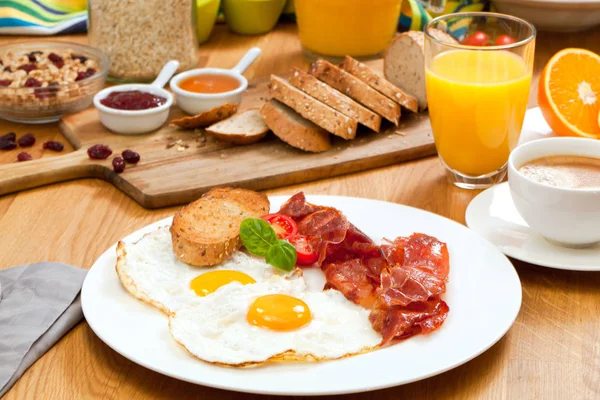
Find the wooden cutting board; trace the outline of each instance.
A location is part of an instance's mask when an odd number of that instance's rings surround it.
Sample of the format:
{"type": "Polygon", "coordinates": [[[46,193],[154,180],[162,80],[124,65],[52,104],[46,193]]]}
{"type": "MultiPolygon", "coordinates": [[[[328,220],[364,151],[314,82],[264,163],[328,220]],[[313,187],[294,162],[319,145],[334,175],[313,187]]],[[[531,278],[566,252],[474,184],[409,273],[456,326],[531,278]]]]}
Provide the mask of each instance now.
{"type": "MultiPolygon", "coordinates": [[[[401,162],[435,154],[428,115],[405,112],[398,127],[387,125],[379,134],[362,127],[355,140],[347,141],[334,137],[332,150],[316,154],[302,152],[287,145],[270,133],[264,141],[246,146],[234,146],[219,142],[202,131],[183,130],[167,125],[150,134],[131,136],[113,134],[100,124],[96,109],[92,107],[79,113],[64,117],[60,125],[65,136],[77,150],[68,154],[26,162],[0,166],[0,195],[67,180],[81,178],[101,178],[110,182],[146,208],[156,208],[186,203],[194,200],[214,186],[233,186],[261,190],[339,175],[401,162]],[[122,174],[113,173],[111,159],[126,149],[134,150],[142,156],[138,165],[128,165],[122,174]],[[106,160],[90,160],[87,155],[87,149],[94,144],[109,145],[114,154],[106,160]]],[[[268,96],[267,79],[250,84],[239,110],[260,106],[268,96]]],[[[183,115],[179,108],[173,107],[169,120],[183,115]]]]}

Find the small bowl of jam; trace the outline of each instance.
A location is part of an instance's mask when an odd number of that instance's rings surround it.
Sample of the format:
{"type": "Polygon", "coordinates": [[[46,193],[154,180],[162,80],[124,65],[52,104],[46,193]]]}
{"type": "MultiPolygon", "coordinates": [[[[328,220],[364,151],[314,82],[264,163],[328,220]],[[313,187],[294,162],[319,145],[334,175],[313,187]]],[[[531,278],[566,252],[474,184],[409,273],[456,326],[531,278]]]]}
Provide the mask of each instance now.
{"type": "Polygon", "coordinates": [[[102,90],[94,98],[94,105],[98,110],[101,123],[112,132],[130,135],[151,132],[161,127],[167,120],[173,101],[173,95],[163,88],[179,66],[178,61],[169,61],[154,82],[150,84],[129,84],[113,86],[102,90]]]}
{"type": "Polygon", "coordinates": [[[177,104],[184,112],[194,115],[204,112],[224,104],[240,104],[243,92],[248,88],[248,81],[242,74],[262,52],[259,48],[255,47],[248,51],[236,66],[232,69],[214,68],[202,68],[190,70],[177,75],[170,81],[170,87],[175,95],[177,104]]]}

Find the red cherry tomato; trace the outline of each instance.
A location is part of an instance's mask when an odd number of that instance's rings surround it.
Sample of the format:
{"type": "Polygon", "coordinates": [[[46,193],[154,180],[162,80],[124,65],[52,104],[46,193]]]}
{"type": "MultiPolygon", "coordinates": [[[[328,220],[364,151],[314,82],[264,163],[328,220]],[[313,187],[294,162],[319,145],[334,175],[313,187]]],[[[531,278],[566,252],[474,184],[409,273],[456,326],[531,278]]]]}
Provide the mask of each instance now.
{"type": "Polygon", "coordinates": [[[503,45],[507,45],[515,43],[515,39],[510,36],[505,34],[506,35],[501,35],[496,38],[495,44],[499,46],[503,45]]]}
{"type": "Polygon", "coordinates": [[[305,235],[295,235],[287,238],[288,242],[294,246],[296,250],[297,254],[297,259],[296,264],[302,266],[307,266],[312,265],[317,262],[319,254],[312,246],[309,241],[309,237],[305,235]]]}
{"type": "Polygon", "coordinates": [[[268,214],[268,215],[261,217],[265,220],[272,226],[275,231],[277,235],[278,239],[283,239],[296,234],[298,231],[297,225],[293,219],[285,215],[279,214],[268,214]]]}
{"type": "Polygon", "coordinates": [[[486,33],[479,31],[476,32],[466,37],[462,42],[462,44],[466,45],[475,46],[486,46],[489,42],[489,37],[486,33]]]}

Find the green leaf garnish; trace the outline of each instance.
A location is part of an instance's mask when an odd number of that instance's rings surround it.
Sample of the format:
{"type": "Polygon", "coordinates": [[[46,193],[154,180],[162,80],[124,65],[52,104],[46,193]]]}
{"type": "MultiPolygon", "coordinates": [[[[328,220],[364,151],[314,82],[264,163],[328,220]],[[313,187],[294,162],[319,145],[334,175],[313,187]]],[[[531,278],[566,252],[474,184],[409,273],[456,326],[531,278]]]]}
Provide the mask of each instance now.
{"type": "Polygon", "coordinates": [[[276,267],[286,271],[291,271],[296,263],[297,254],[295,247],[285,240],[278,240],[276,232],[268,222],[259,218],[248,218],[243,220],[240,226],[240,237],[243,244],[250,254],[266,257],[266,262],[276,267]]]}
{"type": "Polygon", "coordinates": [[[240,226],[240,237],[247,250],[252,254],[265,257],[270,247],[277,244],[277,236],[274,230],[269,223],[262,219],[258,218],[248,218],[243,220],[240,226]]]}
{"type": "Polygon", "coordinates": [[[268,251],[266,255],[266,262],[274,266],[286,271],[291,271],[295,265],[297,256],[296,250],[293,245],[288,242],[284,240],[279,240],[277,244],[271,246],[268,251]]]}

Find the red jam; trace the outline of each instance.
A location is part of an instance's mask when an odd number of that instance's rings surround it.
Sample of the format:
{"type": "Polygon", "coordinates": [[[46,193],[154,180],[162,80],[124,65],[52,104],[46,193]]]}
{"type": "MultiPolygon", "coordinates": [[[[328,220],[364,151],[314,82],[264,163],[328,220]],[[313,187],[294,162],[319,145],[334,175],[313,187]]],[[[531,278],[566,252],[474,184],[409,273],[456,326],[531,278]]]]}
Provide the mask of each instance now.
{"type": "Polygon", "coordinates": [[[166,103],[167,99],[150,93],[137,90],[133,90],[131,91],[118,91],[112,92],[105,98],[99,102],[104,105],[111,108],[123,110],[144,110],[157,107],[166,103]]]}

